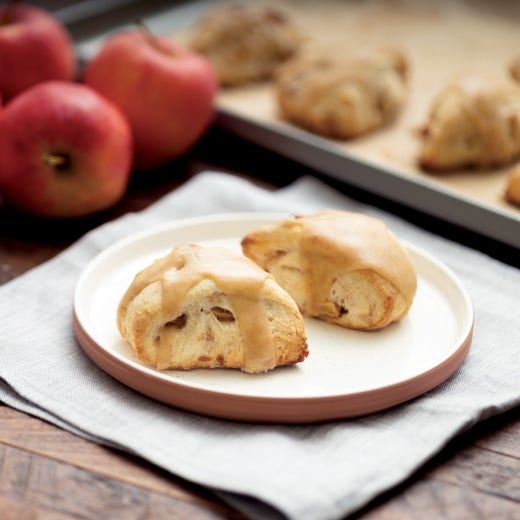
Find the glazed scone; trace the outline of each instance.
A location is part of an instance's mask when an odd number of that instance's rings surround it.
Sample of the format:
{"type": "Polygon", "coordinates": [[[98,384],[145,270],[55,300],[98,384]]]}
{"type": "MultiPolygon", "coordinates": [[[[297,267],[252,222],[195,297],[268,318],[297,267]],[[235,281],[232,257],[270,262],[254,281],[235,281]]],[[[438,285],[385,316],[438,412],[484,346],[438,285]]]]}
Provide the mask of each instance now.
{"type": "Polygon", "coordinates": [[[358,213],[334,210],[325,210],[311,216],[295,216],[276,222],[272,225],[252,231],[242,239],[243,253],[273,275],[278,282],[295,300],[303,314],[349,328],[365,330],[380,329],[402,318],[408,313],[415,296],[417,285],[416,272],[406,251],[395,236],[381,220],[358,213]]]}
{"type": "Polygon", "coordinates": [[[505,199],[509,202],[516,205],[520,206],[520,165],[516,165],[509,173],[506,184],[505,195],[505,199]]]}
{"type": "Polygon", "coordinates": [[[520,156],[520,90],[510,83],[501,83],[478,77],[466,77],[447,85],[436,97],[433,101],[424,134],[419,159],[420,166],[427,170],[448,170],[472,167],[483,168],[502,166],[509,164],[520,156]]]}
{"type": "Polygon", "coordinates": [[[170,253],[138,273],[122,298],[117,311],[117,323],[120,333],[132,346],[140,360],[155,365],[158,369],[233,368],[252,373],[267,371],[277,366],[294,364],[304,360],[308,353],[303,319],[294,301],[275,281],[273,277],[241,254],[222,248],[182,244],[174,247],[170,253]]]}
{"type": "Polygon", "coordinates": [[[250,5],[235,3],[218,5],[209,11],[195,23],[188,35],[188,45],[194,50],[206,56],[214,66],[222,86],[236,86],[270,79],[276,67],[296,53],[304,40],[302,31],[295,26],[288,14],[274,6],[264,5],[250,5]]]}
{"type": "Polygon", "coordinates": [[[520,55],[517,55],[511,62],[509,68],[509,72],[512,79],[520,83],[520,55]]]}
{"type": "Polygon", "coordinates": [[[377,49],[353,56],[337,56],[320,51],[310,52],[290,60],[280,68],[276,75],[275,88],[277,102],[281,117],[292,123],[318,134],[333,138],[342,139],[353,138],[370,132],[391,122],[401,110],[406,101],[407,95],[406,79],[407,63],[403,53],[393,49],[377,49]]]}

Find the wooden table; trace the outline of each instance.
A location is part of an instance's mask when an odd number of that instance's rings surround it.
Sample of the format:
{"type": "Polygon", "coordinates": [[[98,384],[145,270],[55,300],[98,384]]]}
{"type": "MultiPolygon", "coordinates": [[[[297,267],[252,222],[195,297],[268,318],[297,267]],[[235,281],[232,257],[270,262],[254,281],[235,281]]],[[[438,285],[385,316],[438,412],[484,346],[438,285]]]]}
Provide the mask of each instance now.
{"type": "MultiPolygon", "coordinates": [[[[84,440],[45,422],[0,404],[0,518],[4,520],[33,519],[148,519],[159,520],[169,518],[209,519],[222,518],[239,519],[244,518],[208,491],[162,471],[138,459],[84,440]]],[[[520,519],[520,407],[508,413],[489,420],[451,442],[441,454],[414,475],[404,484],[386,494],[354,517],[366,519],[520,519]]],[[[134,178],[126,196],[117,207],[103,214],[75,221],[49,222],[24,216],[6,208],[0,208],[0,283],[5,283],[59,253],[93,227],[128,212],[142,209],[204,169],[224,170],[248,178],[268,188],[282,187],[305,173],[322,178],[319,174],[244,141],[214,127],[188,156],[171,164],[161,170],[134,178]]],[[[519,259],[517,251],[375,197],[368,193],[321,178],[352,196],[394,212],[428,229],[487,252],[511,264],[519,259]]]]}

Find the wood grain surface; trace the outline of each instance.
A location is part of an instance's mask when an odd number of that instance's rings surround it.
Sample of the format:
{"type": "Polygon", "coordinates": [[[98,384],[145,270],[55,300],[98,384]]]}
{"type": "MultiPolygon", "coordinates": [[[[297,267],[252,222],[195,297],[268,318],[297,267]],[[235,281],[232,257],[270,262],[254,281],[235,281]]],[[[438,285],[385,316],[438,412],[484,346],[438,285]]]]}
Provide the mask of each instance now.
{"type": "MultiPolygon", "coordinates": [[[[135,457],[85,440],[50,424],[4,405],[0,405],[0,516],[1,520],[138,519],[243,519],[243,515],[229,507],[210,491],[171,475],[135,457]]],[[[435,519],[520,519],[520,408],[488,420],[454,440],[434,459],[404,483],[351,517],[373,520],[435,519]]],[[[128,212],[144,208],[200,171],[207,169],[224,170],[271,188],[284,186],[303,174],[319,174],[241,140],[214,127],[189,156],[145,177],[134,179],[123,201],[105,214],[72,221],[46,221],[24,216],[9,208],[0,208],[0,283],[5,283],[59,253],[93,227],[128,212]]],[[[506,261],[514,259],[517,252],[443,223],[382,201],[351,187],[334,185],[365,202],[376,203],[434,231],[480,248],[506,261]]]]}

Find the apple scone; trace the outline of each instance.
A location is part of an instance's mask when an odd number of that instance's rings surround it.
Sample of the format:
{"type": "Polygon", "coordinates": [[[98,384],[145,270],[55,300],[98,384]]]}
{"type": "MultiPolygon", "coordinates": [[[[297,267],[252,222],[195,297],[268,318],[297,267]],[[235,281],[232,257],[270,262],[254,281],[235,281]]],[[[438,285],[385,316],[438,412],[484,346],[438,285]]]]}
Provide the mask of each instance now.
{"type": "Polygon", "coordinates": [[[121,299],[117,313],[117,323],[120,333],[132,346],[139,360],[155,365],[158,369],[233,368],[251,373],[264,372],[277,366],[290,365],[303,361],[308,353],[303,319],[294,301],[276,282],[272,276],[241,254],[222,248],[182,244],[174,247],[170,253],[138,273],[121,299]]]}
{"type": "Polygon", "coordinates": [[[508,175],[506,182],[506,187],[504,195],[506,200],[511,203],[520,206],[520,165],[517,165],[511,169],[508,175]]]}
{"type": "Polygon", "coordinates": [[[509,66],[509,73],[512,79],[517,82],[520,83],[520,54],[514,57],[509,66]]]}
{"type": "Polygon", "coordinates": [[[237,86],[270,79],[276,67],[296,53],[305,40],[302,30],[296,26],[287,13],[276,6],[266,5],[250,5],[235,3],[219,5],[206,12],[192,27],[187,37],[187,42],[192,49],[206,56],[214,66],[222,86],[237,86]]]}
{"type": "Polygon", "coordinates": [[[288,121],[314,133],[337,139],[349,139],[368,133],[391,122],[401,110],[407,99],[406,77],[407,71],[407,62],[403,53],[396,49],[373,49],[350,57],[320,51],[308,52],[290,60],[280,68],[276,75],[275,88],[276,97],[281,116],[288,121]]]}
{"type": "Polygon", "coordinates": [[[296,216],[283,219],[271,225],[253,231],[242,238],[243,253],[272,274],[280,285],[292,296],[303,314],[349,328],[364,330],[380,329],[404,317],[411,307],[417,289],[417,276],[407,252],[395,236],[381,220],[358,213],[334,210],[325,210],[311,216],[296,216]]]}
{"type": "Polygon", "coordinates": [[[520,90],[510,83],[500,83],[479,77],[465,77],[449,84],[442,89],[434,99],[431,106],[428,120],[423,132],[423,140],[418,162],[423,169],[437,171],[467,168],[487,168],[507,165],[520,156],[520,90]]]}

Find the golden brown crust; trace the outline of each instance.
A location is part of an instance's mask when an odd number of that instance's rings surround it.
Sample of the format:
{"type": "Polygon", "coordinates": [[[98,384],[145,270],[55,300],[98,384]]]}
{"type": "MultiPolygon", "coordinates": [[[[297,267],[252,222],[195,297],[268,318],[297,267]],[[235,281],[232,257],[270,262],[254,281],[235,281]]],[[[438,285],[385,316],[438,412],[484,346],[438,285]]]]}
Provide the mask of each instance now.
{"type": "Polygon", "coordinates": [[[520,83],[520,55],[517,55],[511,62],[509,67],[509,71],[511,78],[515,81],[520,83]]]}
{"type": "Polygon", "coordinates": [[[486,168],[508,165],[520,155],[520,90],[511,84],[498,82],[478,77],[466,77],[447,85],[433,100],[419,158],[419,164],[423,169],[435,171],[458,169],[471,167],[486,168]]]}
{"type": "Polygon", "coordinates": [[[275,6],[235,4],[231,3],[218,6],[209,11],[193,26],[189,36],[189,45],[195,50],[205,55],[213,65],[222,86],[235,86],[270,79],[276,67],[296,53],[304,40],[303,34],[286,13],[275,6]]]}
{"type": "Polygon", "coordinates": [[[511,169],[508,176],[504,195],[506,200],[511,203],[520,206],[520,165],[517,165],[511,169]]]}
{"type": "Polygon", "coordinates": [[[400,111],[406,99],[406,78],[407,64],[403,54],[393,49],[375,49],[355,56],[341,57],[320,50],[294,58],[281,67],[277,73],[275,87],[278,104],[282,117],[295,124],[313,132],[329,137],[344,139],[356,137],[374,130],[392,121],[400,111]]]}
{"type": "Polygon", "coordinates": [[[405,316],[413,302],[417,285],[416,273],[407,253],[393,234],[380,220],[356,213],[328,210],[309,216],[298,216],[282,220],[270,226],[253,231],[242,239],[243,253],[272,274],[295,300],[302,313],[349,328],[368,330],[379,329],[405,316]]]}
{"type": "Polygon", "coordinates": [[[308,353],[303,320],[295,303],[273,278],[244,256],[221,248],[203,248],[191,245],[178,245],[170,254],[138,273],[120,302],[117,319],[120,333],[131,344],[140,360],[164,368],[183,370],[198,368],[237,368],[247,372],[261,372],[283,365],[290,365],[304,360],[308,353]]]}

